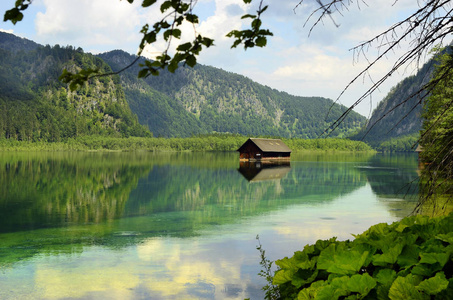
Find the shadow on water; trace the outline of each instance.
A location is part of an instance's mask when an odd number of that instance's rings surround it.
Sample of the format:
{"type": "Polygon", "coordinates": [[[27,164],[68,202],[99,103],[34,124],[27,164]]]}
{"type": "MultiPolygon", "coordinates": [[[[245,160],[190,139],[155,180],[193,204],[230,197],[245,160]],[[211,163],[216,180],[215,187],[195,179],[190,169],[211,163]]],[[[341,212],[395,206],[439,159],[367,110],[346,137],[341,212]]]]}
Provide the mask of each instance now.
{"type": "Polygon", "coordinates": [[[252,162],[248,161],[241,161],[238,171],[244,178],[250,182],[255,182],[271,180],[279,180],[285,177],[291,169],[290,162],[288,161],[266,162],[256,161],[252,162]]]}

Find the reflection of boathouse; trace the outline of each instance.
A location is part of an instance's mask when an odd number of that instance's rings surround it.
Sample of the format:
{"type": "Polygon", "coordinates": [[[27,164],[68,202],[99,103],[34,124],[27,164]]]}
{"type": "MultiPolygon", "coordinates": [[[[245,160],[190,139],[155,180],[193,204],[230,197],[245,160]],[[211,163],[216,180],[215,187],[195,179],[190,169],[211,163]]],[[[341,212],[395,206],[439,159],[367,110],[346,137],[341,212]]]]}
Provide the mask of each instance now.
{"type": "Polygon", "coordinates": [[[289,160],[290,158],[291,151],[286,144],[285,144],[279,139],[268,139],[254,138],[250,138],[236,151],[240,152],[240,160],[243,161],[268,160],[289,160]]]}
{"type": "Polygon", "coordinates": [[[274,163],[257,161],[253,162],[247,161],[241,161],[240,166],[238,170],[248,181],[253,182],[272,180],[279,180],[283,178],[290,170],[290,162],[288,161],[272,162],[274,163]]]}

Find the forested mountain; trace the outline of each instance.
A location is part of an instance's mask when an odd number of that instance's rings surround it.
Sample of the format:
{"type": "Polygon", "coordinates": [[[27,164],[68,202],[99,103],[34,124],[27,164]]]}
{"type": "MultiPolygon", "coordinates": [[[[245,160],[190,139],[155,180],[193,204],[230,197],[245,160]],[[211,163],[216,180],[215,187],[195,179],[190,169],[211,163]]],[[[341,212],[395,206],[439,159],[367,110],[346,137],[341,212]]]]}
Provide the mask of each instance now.
{"type": "Polygon", "coordinates": [[[104,77],[93,79],[83,87],[73,92],[68,89],[67,85],[57,80],[64,68],[73,71],[82,68],[98,68],[103,72],[111,72],[110,67],[98,57],[84,53],[80,48],[53,46],[39,46],[33,42],[18,38],[10,34],[0,32],[0,136],[12,139],[32,141],[58,141],[73,137],[94,134],[116,136],[151,136],[150,132],[138,123],[137,117],[132,113],[126,101],[118,76],[104,77]]]}
{"type": "Polygon", "coordinates": [[[11,52],[26,51],[34,50],[35,49],[42,46],[34,42],[27,39],[18,37],[12,34],[9,34],[5,32],[0,31],[0,48],[11,52]]]}
{"type": "MultiPolygon", "coordinates": [[[[285,137],[316,138],[334,120],[345,110],[344,106],[334,104],[326,120],[326,114],[334,101],[319,97],[296,97],[259,84],[243,76],[224,71],[213,67],[198,65],[192,68],[182,66],[175,73],[163,72],[158,76],[151,76],[143,80],[137,78],[139,63],[120,74],[127,99],[133,112],[137,114],[141,123],[148,125],[155,136],[186,136],[192,134],[208,132],[227,132],[248,135],[273,135],[285,137]]],[[[120,70],[130,64],[137,57],[120,50],[116,50],[99,55],[116,71],[120,70]]],[[[353,112],[343,123],[335,133],[336,136],[344,136],[356,130],[365,124],[365,117],[353,112]]]]}
{"type": "MultiPolygon", "coordinates": [[[[74,137],[88,135],[131,136],[146,136],[151,134],[145,127],[149,128],[154,136],[181,137],[216,132],[238,133],[251,136],[264,135],[305,138],[315,138],[347,108],[334,104],[332,100],[319,97],[296,97],[256,83],[246,77],[199,64],[194,68],[180,67],[175,74],[162,71],[159,77],[137,78],[139,63],[115,76],[94,77],[81,88],[73,92],[58,79],[64,69],[75,71],[81,68],[99,68],[101,73],[117,71],[131,63],[136,57],[120,50],[116,50],[96,56],[70,46],[44,46],[0,31],[0,137],[21,140],[59,141],[74,137]],[[331,111],[326,120],[326,113],[332,105],[331,111]]],[[[365,117],[353,112],[335,132],[335,136],[348,136],[365,124],[365,117]]]]}
{"type": "Polygon", "coordinates": [[[407,77],[395,86],[374,110],[368,123],[353,139],[362,139],[375,147],[385,141],[410,135],[418,136],[422,123],[421,115],[423,106],[422,103],[423,94],[413,96],[422,86],[430,81],[433,69],[434,60],[430,60],[414,75],[407,77]],[[404,104],[398,106],[398,104],[406,100],[404,104]]]}

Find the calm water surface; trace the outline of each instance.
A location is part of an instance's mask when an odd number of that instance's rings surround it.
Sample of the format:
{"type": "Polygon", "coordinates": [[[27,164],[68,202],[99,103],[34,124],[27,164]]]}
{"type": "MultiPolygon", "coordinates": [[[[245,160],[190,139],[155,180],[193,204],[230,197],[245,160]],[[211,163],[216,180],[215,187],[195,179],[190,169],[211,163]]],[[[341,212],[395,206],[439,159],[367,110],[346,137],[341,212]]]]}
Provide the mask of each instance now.
{"type": "Polygon", "coordinates": [[[0,153],[0,299],[262,299],[264,280],[256,274],[260,271],[256,238],[258,234],[269,259],[273,260],[289,256],[308,243],[336,236],[346,240],[376,223],[395,221],[409,214],[416,204],[417,185],[406,185],[417,179],[417,158],[412,155],[298,154],[293,154],[290,166],[239,165],[237,153],[140,153],[0,153]]]}

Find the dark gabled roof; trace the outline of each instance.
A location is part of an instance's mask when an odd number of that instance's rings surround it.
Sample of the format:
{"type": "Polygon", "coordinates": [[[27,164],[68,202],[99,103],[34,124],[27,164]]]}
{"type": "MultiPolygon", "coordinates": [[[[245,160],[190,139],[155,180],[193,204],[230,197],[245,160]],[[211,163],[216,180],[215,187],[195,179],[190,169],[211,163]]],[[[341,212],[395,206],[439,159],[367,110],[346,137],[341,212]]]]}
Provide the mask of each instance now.
{"type": "Polygon", "coordinates": [[[291,149],[284,143],[279,139],[270,139],[254,138],[250,138],[236,151],[241,151],[241,148],[245,145],[250,142],[254,143],[261,151],[266,152],[271,152],[290,153],[291,149]]]}

